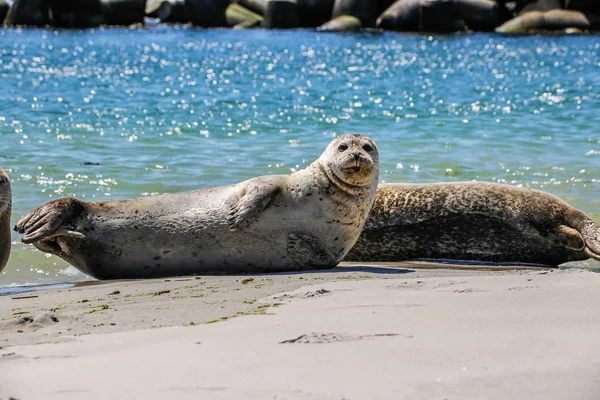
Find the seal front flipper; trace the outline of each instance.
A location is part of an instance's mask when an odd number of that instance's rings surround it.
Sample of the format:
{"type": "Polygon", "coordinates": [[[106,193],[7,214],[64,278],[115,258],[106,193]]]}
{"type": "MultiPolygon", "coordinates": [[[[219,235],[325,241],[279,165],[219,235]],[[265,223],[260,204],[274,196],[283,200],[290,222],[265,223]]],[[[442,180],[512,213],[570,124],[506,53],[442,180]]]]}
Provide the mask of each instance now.
{"type": "Polygon", "coordinates": [[[70,229],[69,222],[80,214],[84,207],[80,200],[73,198],[61,198],[45,204],[37,208],[20,219],[15,226],[15,231],[25,235],[22,239],[22,243],[32,243],[55,236],[72,236],[83,237],[80,233],[75,232],[70,229]]]}
{"type": "Polygon", "coordinates": [[[239,231],[249,226],[254,219],[262,212],[266,209],[269,204],[279,195],[281,188],[276,184],[269,182],[252,182],[244,190],[239,197],[238,201],[232,208],[228,217],[229,231],[239,231]]]}
{"type": "Polygon", "coordinates": [[[290,233],[288,236],[288,256],[298,264],[301,268],[313,267],[332,268],[336,266],[338,262],[332,253],[327,249],[314,237],[309,235],[290,233]]]}

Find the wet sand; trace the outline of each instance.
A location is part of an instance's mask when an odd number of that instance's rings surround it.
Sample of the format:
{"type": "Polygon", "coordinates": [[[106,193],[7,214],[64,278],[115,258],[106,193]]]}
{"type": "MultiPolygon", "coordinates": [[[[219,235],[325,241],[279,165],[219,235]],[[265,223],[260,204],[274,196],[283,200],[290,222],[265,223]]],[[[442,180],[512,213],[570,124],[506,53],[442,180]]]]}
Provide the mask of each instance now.
{"type": "Polygon", "coordinates": [[[348,265],[328,271],[244,276],[208,276],[132,281],[105,282],[55,290],[30,292],[0,297],[0,399],[12,397],[20,399],[195,398],[212,399],[362,399],[366,398],[447,399],[596,399],[600,397],[600,301],[598,297],[600,274],[579,270],[525,269],[463,266],[461,270],[430,263],[403,263],[391,265],[348,265]]]}

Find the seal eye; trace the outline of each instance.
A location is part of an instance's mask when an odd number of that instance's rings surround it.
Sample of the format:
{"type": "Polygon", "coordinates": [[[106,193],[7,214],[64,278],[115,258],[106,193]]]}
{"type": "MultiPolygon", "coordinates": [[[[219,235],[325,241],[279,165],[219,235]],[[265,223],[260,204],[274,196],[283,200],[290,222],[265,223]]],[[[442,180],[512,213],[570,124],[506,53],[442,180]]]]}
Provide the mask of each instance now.
{"type": "Polygon", "coordinates": [[[369,144],[367,143],[363,145],[363,149],[367,152],[371,152],[373,149],[373,147],[369,144]]]}
{"type": "Polygon", "coordinates": [[[0,178],[0,185],[6,183],[7,181],[7,179],[5,178],[0,178]]]}
{"type": "Polygon", "coordinates": [[[338,148],[339,151],[342,152],[346,151],[348,149],[348,145],[344,144],[341,144],[338,148]]]}

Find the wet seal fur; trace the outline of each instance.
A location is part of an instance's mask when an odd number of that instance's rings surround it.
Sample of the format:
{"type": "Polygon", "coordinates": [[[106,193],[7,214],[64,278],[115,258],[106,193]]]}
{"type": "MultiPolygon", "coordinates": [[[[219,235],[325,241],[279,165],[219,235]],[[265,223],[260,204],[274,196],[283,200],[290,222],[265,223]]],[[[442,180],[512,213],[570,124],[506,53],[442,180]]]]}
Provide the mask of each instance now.
{"type": "Polygon", "coordinates": [[[378,181],[379,157],[375,143],[364,135],[342,135],[332,141],[320,158],[305,168],[289,175],[260,176],[234,185],[213,187],[187,192],[120,201],[93,203],[71,198],[62,198],[43,205],[26,215],[15,225],[15,230],[24,234],[23,243],[32,243],[40,250],[59,256],[83,272],[99,279],[140,278],[203,273],[240,273],[328,268],[336,266],[351,248],[361,232],[373,202],[378,181]]]}
{"type": "Polygon", "coordinates": [[[586,215],[549,193],[499,184],[482,182],[462,182],[456,183],[412,184],[383,184],[379,186],[373,207],[360,238],[344,260],[349,261],[374,262],[426,259],[466,260],[485,262],[533,263],[554,266],[567,262],[592,258],[600,261],[600,227],[586,215]]]}
{"type": "Polygon", "coordinates": [[[0,272],[3,270],[7,263],[10,255],[11,247],[11,236],[10,221],[12,209],[12,194],[10,182],[8,175],[1,167],[0,170],[0,272]]]}

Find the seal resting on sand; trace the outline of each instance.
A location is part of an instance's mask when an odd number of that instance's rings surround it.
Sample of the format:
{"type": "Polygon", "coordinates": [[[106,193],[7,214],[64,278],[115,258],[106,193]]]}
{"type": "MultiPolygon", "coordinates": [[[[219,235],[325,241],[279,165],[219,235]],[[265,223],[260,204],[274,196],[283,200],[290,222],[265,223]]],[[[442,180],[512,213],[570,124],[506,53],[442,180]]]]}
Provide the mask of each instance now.
{"type": "Polygon", "coordinates": [[[26,215],[15,225],[15,230],[24,234],[23,243],[32,243],[40,250],[57,255],[88,275],[101,279],[118,278],[145,278],[181,274],[283,271],[335,267],[353,245],[361,232],[374,199],[378,181],[378,151],[374,142],[363,135],[342,135],[333,140],[319,159],[300,171],[287,175],[260,176],[234,185],[214,187],[174,194],[161,195],[130,200],[93,203],[71,198],[62,198],[43,205],[26,215]]]}
{"type": "Polygon", "coordinates": [[[8,175],[1,167],[0,169],[0,272],[3,270],[8,261],[11,249],[11,237],[10,222],[12,207],[12,196],[11,187],[8,175]]]}
{"type": "Polygon", "coordinates": [[[379,186],[373,207],[362,234],[344,261],[378,262],[423,259],[469,260],[489,262],[532,263],[554,266],[567,262],[592,258],[600,261],[600,227],[586,215],[553,195],[540,191],[484,182],[462,182],[457,183],[409,184],[383,184],[379,186]]]}

